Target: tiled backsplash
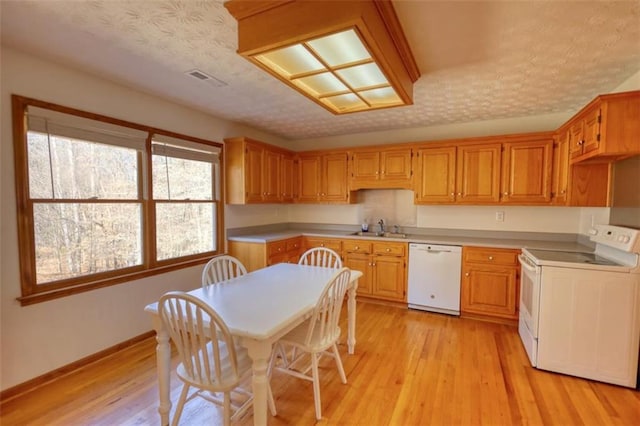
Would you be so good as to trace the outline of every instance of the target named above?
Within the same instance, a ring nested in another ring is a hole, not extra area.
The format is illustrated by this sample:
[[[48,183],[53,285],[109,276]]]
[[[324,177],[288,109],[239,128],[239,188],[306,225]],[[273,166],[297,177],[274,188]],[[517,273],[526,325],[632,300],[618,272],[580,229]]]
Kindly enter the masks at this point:
[[[384,219],[385,224],[389,226],[398,225],[402,227],[415,227],[417,224],[417,206],[413,204],[414,191],[408,190],[361,190],[359,196],[359,209],[358,216],[361,223],[367,222],[369,226],[377,224],[380,219]]]

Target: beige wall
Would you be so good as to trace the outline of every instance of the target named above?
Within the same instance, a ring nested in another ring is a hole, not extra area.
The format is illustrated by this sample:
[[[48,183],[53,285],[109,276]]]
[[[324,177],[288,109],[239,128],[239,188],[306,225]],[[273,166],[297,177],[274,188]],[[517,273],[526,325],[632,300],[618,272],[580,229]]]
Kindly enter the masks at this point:
[[[273,143],[282,143],[278,138],[210,116],[206,114],[138,92],[116,84],[8,49],[4,47],[1,52],[1,131],[0,158],[1,212],[0,259],[1,362],[0,385],[3,390],[151,330],[151,321],[143,311],[145,305],[157,300],[161,294],[171,289],[188,289],[196,287],[200,280],[200,267],[194,267],[22,308],[15,299],[20,295],[15,204],[10,95],[17,94],[77,108],[210,140],[221,141],[226,137],[247,135]]]

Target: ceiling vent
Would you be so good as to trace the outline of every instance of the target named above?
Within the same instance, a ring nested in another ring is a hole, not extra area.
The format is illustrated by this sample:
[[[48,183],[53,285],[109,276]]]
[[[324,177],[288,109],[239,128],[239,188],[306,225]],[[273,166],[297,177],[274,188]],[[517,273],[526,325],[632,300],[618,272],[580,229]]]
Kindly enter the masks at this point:
[[[186,74],[200,81],[206,82],[216,87],[221,87],[227,85],[227,83],[223,81],[209,75],[199,70],[195,69],[186,72]]]

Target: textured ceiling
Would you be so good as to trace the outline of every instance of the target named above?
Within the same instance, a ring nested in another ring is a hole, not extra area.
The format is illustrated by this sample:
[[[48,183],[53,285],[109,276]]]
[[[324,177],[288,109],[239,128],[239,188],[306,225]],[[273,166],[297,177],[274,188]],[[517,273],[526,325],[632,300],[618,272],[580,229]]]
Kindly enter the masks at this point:
[[[235,53],[237,46],[236,22],[225,9],[221,0],[94,0],[88,1],[2,0],[0,4],[2,44],[46,57],[173,101],[292,140],[317,137],[563,112],[575,112],[598,94],[609,92],[640,69],[640,1],[481,1],[394,1],[395,8],[422,74],[414,87],[414,105],[377,111],[335,116],[265,73]],[[196,80],[184,73],[196,68],[227,83],[221,86]],[[328,7],[337,7],[337,1],[327,1]]]

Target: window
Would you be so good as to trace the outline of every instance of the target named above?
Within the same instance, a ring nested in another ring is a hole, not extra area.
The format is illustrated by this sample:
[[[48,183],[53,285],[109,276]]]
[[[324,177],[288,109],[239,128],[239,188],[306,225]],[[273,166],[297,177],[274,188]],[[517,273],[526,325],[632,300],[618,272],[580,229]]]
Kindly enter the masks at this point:
[[[192,138],[13,95],[14,126],[22,290],[21,303],[29,304],[199,263],[217,253],[221,245],[222,213],[220,206],[220,144]]]

